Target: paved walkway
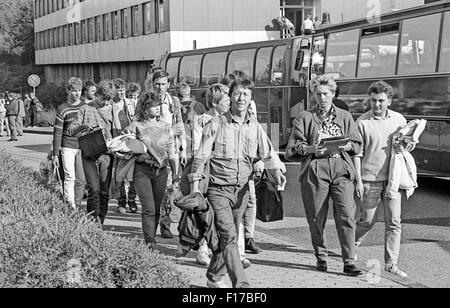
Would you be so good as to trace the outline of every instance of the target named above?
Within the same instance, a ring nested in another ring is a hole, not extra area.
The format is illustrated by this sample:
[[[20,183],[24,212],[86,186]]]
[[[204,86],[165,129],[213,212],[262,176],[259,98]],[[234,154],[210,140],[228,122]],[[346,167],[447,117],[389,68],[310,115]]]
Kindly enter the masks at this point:
[[[247,256],[252,263],[251,267],[246,270],[251,286],[261,288],[284,288],[303,287],[307,288],[326,287],[400,288],[417,286],[410,281],[400,279],[382,271],[377,271],[376,265],[371,265],[373,273],[368,270],[364,264],[357,264],[361,269],[365,269],[364,275],[356,278],[342,275],[342,261],[339,255],[331,254],[329,258],[329,271],[325,273],[319,272],[315,269],[315,258],[309,242],[293,243],[288,237],[284,237],[272,231],[276,229],[288,229],[307,225],[304,218],[285,217],[283,221],[268,223],[257,222],[255,234],[255,240],[264,251],[257,255],[248,254]],[[34,134],[27,133],[16,142],[8,142],[6,137],[0,138],[0,148],[14,156],[24,159],[24,165],[29,166],[37,170],[40,162],[46,158],[51,140],[51,129],[35,129]],[[186,257],[176,258],[177,248],[177,239],[165,239],[158,237],[157,248],[175,261],[179,270],[186,275],[193,287],[206,287],[206,268],[195,263],[195,252],[190,252]],[[142,234],[140,214],[118,214],[116,201],[112,199],[108,216],[105,222],[106,231],[142,240]],[[328,228],[333,228],[333,221],[329,220],[327,224]],[[172,232],[176,235],[176,227],[173,223]],[[225,281],[231,286],[228,276]]]

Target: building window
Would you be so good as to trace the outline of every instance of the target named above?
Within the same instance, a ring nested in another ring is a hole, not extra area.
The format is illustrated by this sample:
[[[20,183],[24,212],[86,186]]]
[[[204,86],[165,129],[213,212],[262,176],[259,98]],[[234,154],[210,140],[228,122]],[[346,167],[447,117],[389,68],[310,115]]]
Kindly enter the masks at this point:
[[[122,37],[126,38],[129,34],[129,18],[128,9],[125,9],[121,10],[121,29]]]
[[[70,28],[69,25],[65,25],[64,28],[64,34],[65,38],[64,43],[65,41],[65,46],[69,46],[70,44],[70,30],[69,32]]]
[[[57,48],[59,47],[59,28],[55,28],[53,29],[54,41],[54,46],[52,47]]]
[[[164,0],[157,0],[158,4],[158,32],[163,32],[165,29],[165,19],[164,12],[165,14],[164,5]]]
[[[89,42],[92,43],[95,41],[96,28],[95,25],[95,18],[90,18],[89,21],[89,29],[90,27],[89,33],[90,31],[89,38]]]
[[[445,15],[444,20],[444,24],[442,36],[442,42],[440,60],[440,64],[439,71],[442,72],[450,72],[450,12],[446,12]]]
[[[111,15],[109,12],[108,14],[104,14],[104,31],[105,35],[104,36],[104,40],[106,41],[111,39]]]
[[[396,58],[397,58],[399,33],[392,33],[381,35],[369,36],[361,38],[361,46],[359,52],[359,56],[358,77],[387,76],[391,76],[395,74]]]
[[[326,64],[325,73],[339,73],[340,77],[345,78],[355,78],[357,51],[359,36],[359,29],[330,34],[328,41],[326,56]]]
[[[96,17],[97,31],[97,42],[103,41],[103,36],[104,38],[103,31],[103,16],[101,15]]]
[[[255,83],[258,85],[265,85],[269,84],[270,78],[270,59],[272,51],[272,47],[266,47],[259,49],[257,54],[255,70]]]
[[[133,6],[132,11],[132,31],[134,36],[136,36],[140,35],[140,24],[142,20],[142,18],[140,18],[140,11],[139,6]]]
[[[88,26],[88,20],[83,20],[82,23],[82,30],[83,44],[89,43],[88,42],[88,33],[89,35]]]
[[[202,85],[211,85],[220,81],[225,75],[225,67],[227,52],[222,52],[218,53],[214,53],[206,54],[203,61],[202,76]]]
[[[121,24],[119,13],[118,11],[117,11],[113,13],[114,22],[113,20],[114,26],[113,28],[114,32],[114,39],[117,39],[121,37],[121,29],[120,22]]]
[[[152,15],[154,2],[148,2],[144,4],[144,33],[147,34],[154,32],[152,21],[153,21]]]
[[[60,38],[59,39],[59,43],[60,47],[64,47],[65,45],[64,31],[64,27],[59,27],[59,34]]]
[[[231,73],[236,70],[240,70],[244,72],[249,78],[253,78],[253,62],[255,51],[254,49],[248,49],[244,50],[236,50],[231,52],[229,56],[227,74]]]

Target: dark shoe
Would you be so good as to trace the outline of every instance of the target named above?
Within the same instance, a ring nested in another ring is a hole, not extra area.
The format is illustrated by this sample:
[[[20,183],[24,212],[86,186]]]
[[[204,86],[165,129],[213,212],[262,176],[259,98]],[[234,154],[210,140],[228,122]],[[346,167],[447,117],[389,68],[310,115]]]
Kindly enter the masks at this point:
[[[327,267],[327,262],[325,261],[317,261],[316,268],[319,271],[326,272],[328,268]]]
[[[138,212],[138,208],[136,202],[134,201],[129,201],[128,204],[131,213],[136,213]]]
[[[343,272],[348,275],[354,277],[359,276],[363,274],[363,272],[357,268],[356,267],[356,266],[352,264],[353,265],[344,265],[344,269]]]
[[[156,248],[156,243],[154,242],[150,243],[148,243],[147,246],[150,251],[154,251],[158,250]]]
[[[160,227],[161,235],[164,238],[172,238],[174,237],[170,230],[167,228],[161,225]]]
[[[12,138],[7,141],[18,141],[18,139],[12,139]]]
[[[249,238],[245,239],[245,250],[250,252],[253,254],[257,254],[262,252],[262,249],[257,246],[253,238]]]
[[[118,209],[118,213],[122,214],[126,214],[127,212],[126,207],[122,206],[119,206]]]
[[[23,134],[18,134],[18,136],[23,136]]]

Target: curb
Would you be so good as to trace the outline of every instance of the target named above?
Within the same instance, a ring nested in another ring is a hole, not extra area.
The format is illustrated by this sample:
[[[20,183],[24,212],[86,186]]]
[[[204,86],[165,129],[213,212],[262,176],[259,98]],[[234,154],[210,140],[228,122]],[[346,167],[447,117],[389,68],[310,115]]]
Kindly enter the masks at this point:
[[[53,133],[53,129],[51,130],[41,130],[43,129],[38,130],[34,129],[30,129],[24,128],[23,131],[24,133],[39,134],[52,135]]]

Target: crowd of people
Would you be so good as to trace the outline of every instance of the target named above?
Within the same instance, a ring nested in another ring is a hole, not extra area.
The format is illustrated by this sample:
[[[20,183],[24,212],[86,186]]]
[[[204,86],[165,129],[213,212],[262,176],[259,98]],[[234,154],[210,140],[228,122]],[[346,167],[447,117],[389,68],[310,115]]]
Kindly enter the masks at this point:
[[[17,137],[23,135],[23,127],[36,126],[37,114],[37,109],[43,107],[36,97],[34,93],[26,94],[23,100],[20,93],[9,92],[0,93],[0,137],[3,137],[6,128],[6,136],[11,138],[7,141],[18,141]]]
[[[75,209],[79,208],[87,185],[87,213],[100,225],[104,225],[113,186],[116,192],[119,213],[136,213],[140,202],[144,240],[149,249],[156,250],[156,234],[159,226],[161,237],[172,238],[170,216],[161,213],[161,204],[168,187],[178,187],[182,172],[187,173],[189,195],[202,195],[213,210],[215,231],[219,240],[219,249],[209,250],[212,246],[205,237],[198,245],[196,262],[207,266],[207,286],[213,288],[226,287],[223,277],[228,273],[233,287],[248,287],[249,283],[244,269],[251,265],[244,253],[258,253],[262,251],[253,238],[256,215],[255,179],[265,170],[270,171],[278,184],[284,187],[286,168],[276,153],[267,135],[257,119],[253,82],[239,70],[227,76],[222,82],[210,86],[206,95],[206,106],[199,102],[191,95],[189,84],[181,83],[176,86],[177,95],[170,95],[170,75],[161,69],[155,69],[142,92],[138,83],[126,83],[123,79],[103,80],[99,84],[73,77],[66,82],[68,101],[58,108],[53,141],[53,164],[64,169],[64,196],[68,204]],[[349,112],[336,106],[333,102],[337,86],[333,78],[322,76],[311,81],[311,91],[317,103],[314,108],[300,113],[293,121],[293,129],[286,151],[286,160],[300,162],[300,186],[319,271],[327,271],[327,250],[324,229],[331,198],[344,263],[343,272],[351,277],[363,274],[355,265],[357,248],[375,222],[377,209],[382,202],[386,208],[386,270],[403,277],[407,275],[396,266],[400,245],[400,219],[401,195],[394,200],[386,198],[390,152],[385,150],[392,147],[395,153],[414,150],[415,143],[393,145],[391,136],[405,121],[402,115],[388,109],[393,95],[392,87],[382,81],[372,84],[368,91],[372,109],[355,122]],[[80,147],[79,138],[101,129],[108,148],[100,153],[88,156]],[[331,137],[347,137],[349,142],[331,154],[321,144],[322,140]]]

